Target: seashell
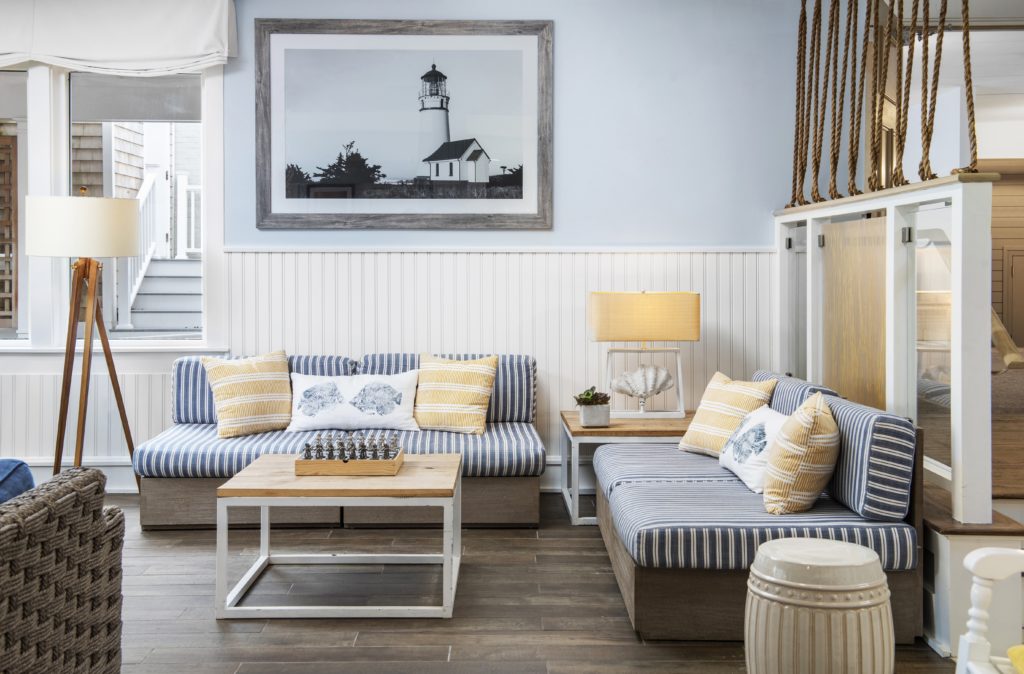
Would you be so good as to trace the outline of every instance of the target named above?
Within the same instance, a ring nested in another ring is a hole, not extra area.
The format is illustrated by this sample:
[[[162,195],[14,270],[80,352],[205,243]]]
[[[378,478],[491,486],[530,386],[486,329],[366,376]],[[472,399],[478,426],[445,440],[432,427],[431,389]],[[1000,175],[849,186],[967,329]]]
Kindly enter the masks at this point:
[[[612,381],[610,387],[615,392],[630,396],[644,399],[670,389],[674,386],[674,380],[666,368],[652,365],[644,365],[634,371],[622,374]]]

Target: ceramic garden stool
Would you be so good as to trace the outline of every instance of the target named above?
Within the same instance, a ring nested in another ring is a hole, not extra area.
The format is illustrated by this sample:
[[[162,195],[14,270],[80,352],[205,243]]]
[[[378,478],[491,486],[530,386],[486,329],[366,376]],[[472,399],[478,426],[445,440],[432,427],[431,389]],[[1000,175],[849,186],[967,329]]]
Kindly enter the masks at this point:
[[[749,575],[745,623],[746,664],[750,674],[890,674],[894,668],[894,636],[889,588],[877,554],[868,548],[850,543],[818,539],[788,538],[767,542],[759,547]]]

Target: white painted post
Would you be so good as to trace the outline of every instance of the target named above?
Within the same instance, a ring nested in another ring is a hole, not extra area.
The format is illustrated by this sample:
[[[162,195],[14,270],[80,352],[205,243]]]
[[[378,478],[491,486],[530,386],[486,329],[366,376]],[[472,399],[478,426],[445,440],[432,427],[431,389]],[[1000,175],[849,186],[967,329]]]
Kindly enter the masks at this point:
[[[33,65],[28,68],[27,91],[28,146],[31,150],[32,161],[28,163],[27,195],[51,196],[67,195],[67,124],[66,73],[56,72],[47,65]],[[29,339],[32,347],[49,347],[61,344],[66,326],[69,303],[70,268],[68,259],[30,257],[29,262],[29,288],[50,288],[49,301],[33,301],[29,294]]]
[[[952,514],[957,521],[971,523],[991,523],[992,502],[991,493],[991,217],[992,208],[991,187],[988,183],[962,183],[951,199],[951,280],[953,293],[951,327],[951,422]]]
[[[823,383],[822,323],[824,310],[822,292],[823,279],[821,250],[818,237],[822,234],[822,226],[828,218],[808,218],[807,223],[807,251],[806,255],[807,265],[807,309],[806,314],[807,348],[806,379],[811,382]]]
[[[915,249],[912,241],[903,242],[904,228],[910,228],[909,207],[893,206],[886,210],[886,368],[886,406],[888,411],[909,418],[915,418],[917,393],[916,386],[916,268]]]
[[[176,195],[175,200],[176,224],[175,241],[176,239],[175,254],[176,259],[186,259],[188,246],[188,213],[189,209],[188,198],[188,175],[184,173],[176,173]]]
[[[793,317],[795,313],[795,303],[802,301],[794,295],[794,289],[791,279],[794,252],[792,248],[787,248],[787,241],[792,242],[792,227],[776,220],[776,250],[775,285],[778,295],[774,345],[771,366],[774,371],[779,372],[794,371],[793,354],[796,338],[793,328]]]

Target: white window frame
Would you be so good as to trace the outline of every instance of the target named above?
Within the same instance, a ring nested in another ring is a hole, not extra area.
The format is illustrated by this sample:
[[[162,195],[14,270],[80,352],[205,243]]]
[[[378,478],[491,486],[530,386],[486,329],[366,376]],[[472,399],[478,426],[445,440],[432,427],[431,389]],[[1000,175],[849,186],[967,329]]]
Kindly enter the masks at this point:
[[[223,352],[227,350],[227,324],[226,267],[223,249],[224,214],[224,149],[223,66],[213,66],[200,71],[201,86],[203,199],[202,203],[202,300],[203,330],[201,339],[149,340],[111,339],[111,348],[116,352],[158,353],[163,352]],[[49,196],[68,195],[70,180],[70,137],[69,70],[33,63],[28,68],[27,100],[28,144],[32,151],[28,169],[27,194]],[[0,353],[62,353],[66,336],[70,258],[35,258],[28,259],[28,338],[0,340]],[[76,350],[81,351],[84,345],[79,338]]]

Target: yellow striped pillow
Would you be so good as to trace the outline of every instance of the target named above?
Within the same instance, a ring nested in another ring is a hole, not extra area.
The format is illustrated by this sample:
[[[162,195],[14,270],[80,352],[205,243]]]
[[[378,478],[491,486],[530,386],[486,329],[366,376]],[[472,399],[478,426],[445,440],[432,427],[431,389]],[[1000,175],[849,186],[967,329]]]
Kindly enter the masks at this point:
[[[487,413],[498,365],[498,355],[470,361],[453,361],[422,354],[420,358],[420,371],[414,410],[414,417],[421,430],[437,430],[480,435],[485,431]]]
[[[820,391],[807,399],[783,425],[768,452],[764,489],[764,502],[766,510],[772,514],[788,514],[802,512],[810,509],[831,479],[840,452],[840,436],[837,424]]]
[[[266,431],[286,429],[291,419],[291,392],[287,357],[284,351],[276,351],[269,354],[245,359],[229,360],[207,357],[201,359],[212,389],[218,420],[218,436],[225,438],[247,435]]]
[[[720,372],[716,372],[704,393],[699,406],[679,446],[683,450],[715,457],[719,456],[726,442],[741,424],[746,414],[768,404],[777,382],[773,378],[763,382],[734,381]]]

